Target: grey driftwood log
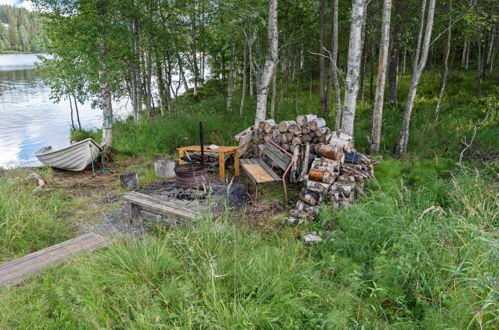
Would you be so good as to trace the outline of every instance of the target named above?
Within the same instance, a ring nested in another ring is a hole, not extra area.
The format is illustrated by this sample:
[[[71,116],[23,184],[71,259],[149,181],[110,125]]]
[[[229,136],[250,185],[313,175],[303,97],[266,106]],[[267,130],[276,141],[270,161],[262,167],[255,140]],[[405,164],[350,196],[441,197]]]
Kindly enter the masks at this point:
[[[120,173],[120,180],[122,187],[131,190],[137,189],[139,186],[139,181],[137,173],[134,171],[128,171]]]
[[[163,178],[171,178],[175,177],[175,174],[174,169],[176,165],[176,164],[175,160],[171,159],[159,159],[161,160],[156,160],[154,163],[154,169],[157,176]]]

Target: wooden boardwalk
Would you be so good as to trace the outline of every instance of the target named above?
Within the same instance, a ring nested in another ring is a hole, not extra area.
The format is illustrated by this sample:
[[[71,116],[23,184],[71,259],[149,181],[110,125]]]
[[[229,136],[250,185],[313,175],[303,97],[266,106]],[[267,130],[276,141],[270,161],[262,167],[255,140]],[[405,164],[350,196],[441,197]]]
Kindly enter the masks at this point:
[[[32,275],[39,273],[43,268],[60,263],[71,257],[84,252],[98,249],[107,246],[111,241],[100,235],[92,233],[88,233],[52,246],[27,255],[0,265],[0,288],[6,285],[14,284]]]

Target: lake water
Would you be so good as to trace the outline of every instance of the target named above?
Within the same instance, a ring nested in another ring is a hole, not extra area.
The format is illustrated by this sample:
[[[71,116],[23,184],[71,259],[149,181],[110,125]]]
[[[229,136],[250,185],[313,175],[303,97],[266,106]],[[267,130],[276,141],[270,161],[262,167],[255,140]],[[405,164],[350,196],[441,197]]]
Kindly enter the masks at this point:
[[[35,63],[38,55],[30,54],[8,54],[0,56],[0,167],[8,168],[20,166],[33,166],[39,164],[34,155],[35,151],[44,146],[50,145],[56,148],[64,147],[69,145],[71,122],[69,100],[63,100],[58,104],[53,102],[50,98],[50,88],[44,84],[35,71]],[[89,104],[79,105],[80,120],[83,128],[88,129],[100,128],[102,122],[102,115],[100,109],[92,109]],[[113,109],[117,117],[124,117],[130,112],[125,101],[120,104],[115,104]]]

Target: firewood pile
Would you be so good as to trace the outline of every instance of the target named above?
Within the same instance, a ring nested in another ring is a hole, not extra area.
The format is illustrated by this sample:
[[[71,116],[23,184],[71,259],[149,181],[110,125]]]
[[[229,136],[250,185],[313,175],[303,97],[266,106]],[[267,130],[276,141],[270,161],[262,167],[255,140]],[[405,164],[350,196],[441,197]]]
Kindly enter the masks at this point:
[[[290,214],[295,218],[286,219],[286,222],[292,225],[300,223],[300,220],[313,220],[317,218],[320,205],[325,203],[339,209],[348,207],[364,191],[364,183],[366,179],[374,178],[374,171],[373,167],[377,162],[362,154],[355,151],[351,146],[351,138],[347,135],[335,133],[335,139],[333,139],[332,144],[323,145],[318,150],[318,156],[313,160],[306,178],[305,187],[300,192],[296,207]]]
[[[257,157],[266,142],[273,141],[294,156],[297,161],[291,170],[289,180],[294,183],[303,182],[305,186],[300,192],[296,208],[291,213],[293,217],[286,220],[292,226],[303,220],[316,219],[321,204],[327,203],[336,208],[347,208],[363,190],[365,180],[374,177],[373,167],[377,163],[368,157],[354,150],[352,144],[352,137],[341,132],[331,131],[326,125],[326,120],[310,114],[297,116],[296,120],[284,121],[277,123],[272,119],[261,121],[257,127],[251,127],[240,133],[235,137],[239,144],[241,157]]]

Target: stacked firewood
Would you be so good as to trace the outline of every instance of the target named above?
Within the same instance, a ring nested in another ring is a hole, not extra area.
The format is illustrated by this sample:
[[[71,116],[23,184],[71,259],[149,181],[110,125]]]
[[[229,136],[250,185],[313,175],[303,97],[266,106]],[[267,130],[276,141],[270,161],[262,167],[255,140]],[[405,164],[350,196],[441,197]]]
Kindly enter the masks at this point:
[[[255,127],[251,127],[240,133],[235,138],[239,143],[240,157],[258,156],[266,142],[273,141],[294,156],[297,162],[292,166],[289,179],[292,182],[304,182],[305,186],[300,192],[296,208],[291,213],[292,217],[285,219],[290,224],[296,224],[306,219],[311,220],[317,218],[320,204],[327,203],[336,208],[347,208],[363,190],[365,180],[374,177],[373,166],[377,164],[368,157],[355,151],[352,146],[352,137],[341,132],[331,131],[326,125],[325,120],[314,115],[298,115],[295,121],[283,121],[278,124],[272,119],[262,121]]]
[[[338,141],[345,143],[345,147],[350,148],[350,141],[345,134],[337,134],[328,128],[324,119],[312,114],[300,115],[294,120],[283,121],[278,124],[272,119],[262,121],[255,127],[251,127],[240,133],[235,136],[236,141],[239,142],[240,157],[258,156],[266,142],[270,141],[274,142],[294,156],[297,161],[291,170],[290,179],[291,182],[302,182],[308,173],[310,167],[310,163],[317,157],[318,152],[321,147],[330,143],[338,144]]]
[[[356,197],[363,192],[364,186],[364,181],[374,177],[374,172],[373,167],[377,163],[368,157],[362,154],[357,152],[351,148],[351,138],[344,134],[338,134],[334,132],[334,139],[331,144],[323,145],[318,148],[318,157],[314,159],[310,167],[306,180],[305,188],[302,189],[299,196],[299,200],[296,205],[296,209],[291,212],[292,216],[298,219],[306,219],[310,220],[316,218],[321,204],[327,203],[335,208],[345,208],[355,201]],[[287,223],[297,223],[299,220],[294,221],[287,219]]]

